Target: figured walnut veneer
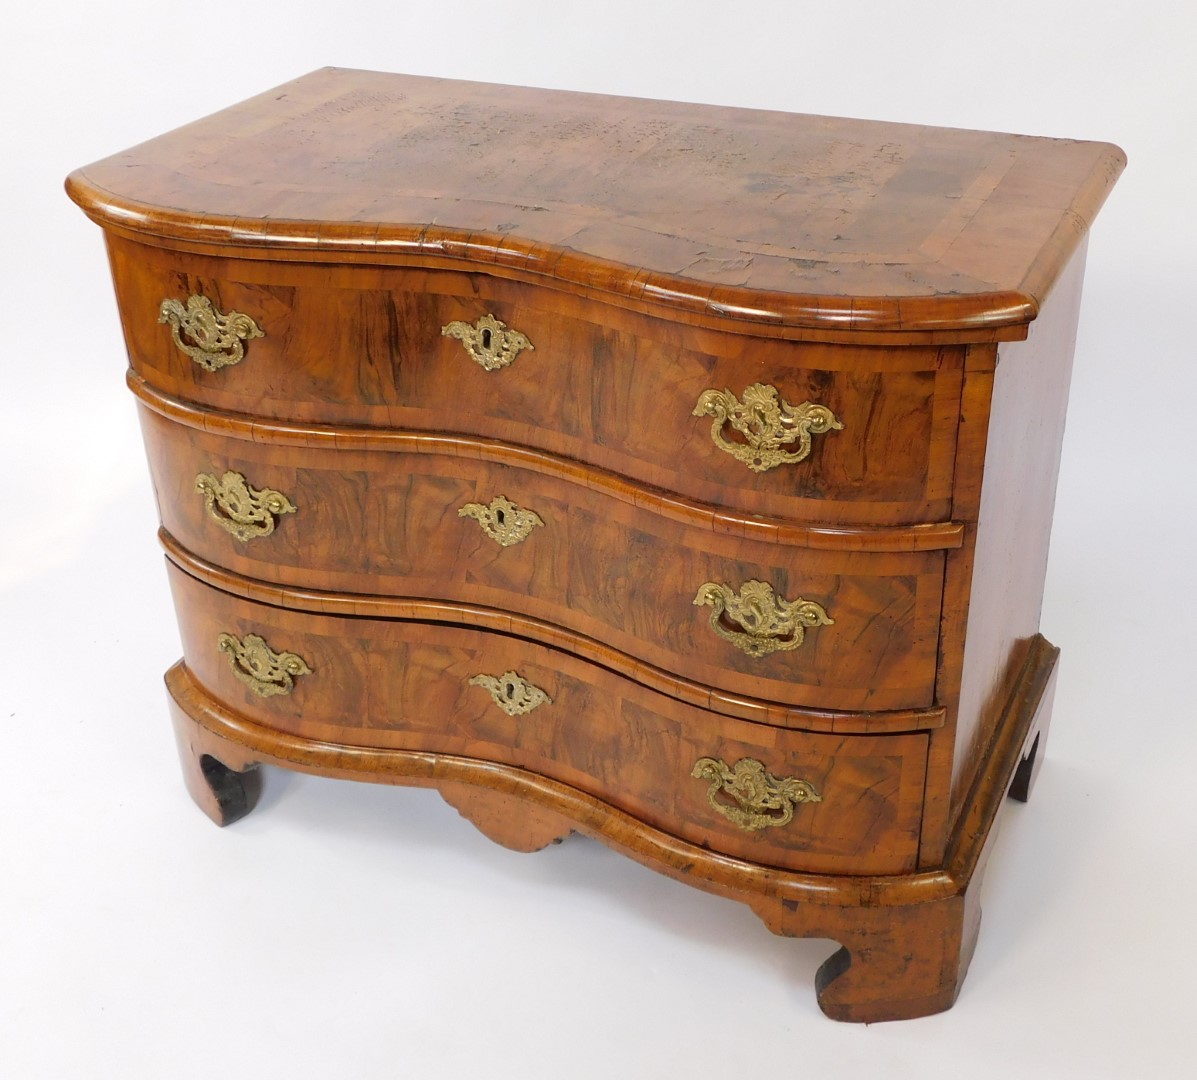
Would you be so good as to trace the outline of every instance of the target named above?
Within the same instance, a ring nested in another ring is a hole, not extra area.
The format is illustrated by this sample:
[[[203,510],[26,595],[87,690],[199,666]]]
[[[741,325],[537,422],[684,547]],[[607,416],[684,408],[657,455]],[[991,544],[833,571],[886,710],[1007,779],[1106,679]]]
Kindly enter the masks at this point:
[[[181,627],[184,658],[166,677],[188,789],[221,825],[252,809],[259,763],[347,778],[431,786],[491,838],[525,852],[582,831],[679,880],[750,905],[776,934],[832,937],[843,947],[819,969],[818,1002],[830,1017],[865,1021],[920,1016],[952,1005],[980,922],[979,885],[1006,792],[1025,799],[1043,758],[1058,653],[1037,632],[1087,229],[1125,161],[1115,146],[573,94],[326,69],[71,175],[67,190],[105,232]]]

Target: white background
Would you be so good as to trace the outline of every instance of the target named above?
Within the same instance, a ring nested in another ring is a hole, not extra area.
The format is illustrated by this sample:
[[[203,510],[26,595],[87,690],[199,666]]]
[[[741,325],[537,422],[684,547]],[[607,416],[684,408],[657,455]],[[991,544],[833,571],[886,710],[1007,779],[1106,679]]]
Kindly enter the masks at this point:
[[[913,1077],[1193,1077],[1197,719],[1194,713],[1194,448],[1197,213],[1197,24],[1192,3],[1025,2],[635,3],[206,2],[10,6],[0,39],[3,97],[0,436],[0,1078],[174,1078],[230,1074],[299,1077]],[[1010,807],[988,877],[980,946],[956,1008],[933,1019],[865,1027],[832,1024],[817,1011],[811,979],[832,943],[773,939],[746,909],[674,884],[582,839],[527,857],[491,845],[433,794],[269,773],[262,806],[242,823],[220,832],[189,803],[178,774],[159,675],[179,654],[100,234],[60,191],[67,171],[325,64],[1119,142],[1131,161],[1093,233],[1042,628],[1065,651],[1048,758],[1032,803]]]

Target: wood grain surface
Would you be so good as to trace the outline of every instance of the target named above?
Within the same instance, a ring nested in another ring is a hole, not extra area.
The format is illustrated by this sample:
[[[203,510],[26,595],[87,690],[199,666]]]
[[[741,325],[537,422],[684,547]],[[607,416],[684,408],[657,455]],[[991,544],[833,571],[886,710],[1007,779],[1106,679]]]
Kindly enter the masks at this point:
[[[327,68],[71,174],[67,191],[96,220],[115,231],[340,262],[433,259],[506,268],[526,278],[548,276],[592,294],[644,301],[672,313],[711,314],[740,325],[783,323],[836,330],[1018,329],[1033,318],[1125,164],[1124,154],[1111,145],[540,90]]]
[[[1014,678],[1039,630],[1086,251],[1083,244],[1064,276],[1050,306],[1025,342],[1003,344],[998,350],[996,371],[991,376],[969,373],[966,378],[981,381],[980,395],[989,397],[983,472],[971,485],[977,499],[975,545],[966,544],[949,565],[948,596],[968,588],[968,615],[960,660],[958,722],[953,763],[953,807],[959,813],[973,775],[983,759],[982,747],[993,738]],[[959,584],[951,578],[955,562],[971,550],[971,575],[961,567]],[[951,708],[955,699],[954,684],[941,679],[940,699]],[[957,628],[946,641],[961,641]],[[978,454],[969,452],[970,461],[978,462]],[[971,417],[965,426],[980,426]],[[975,396],[966,385],[967,400]]]
[[[861,873],[900,873],[916,866],[927,735],[837,736],[788,731],[720,716],[679,703],[559,651],[514,637],[437,624],[313,615],[260,605],[213,589],[169,565],[188,669],[210,694],[250,720],[317,742],[434,752],[501,762],[529,769],[598,796],[655,827],[729,854],[791,869]],[[690,775],[695,763],[703,757],[723,758],[731,766],[745,757],[761,761],[771,774],[811,781],[824,801],[799,806],[789,826],[745,832],[708,805],[708,782]],[[275,651],[295,652],[312,668],[287,695],[261,698],[234,676],[228,654],[216,647],[221,633],[260,635]],[[497,677],[512,670],[544,691],[551,700],[524,715],[508,716],[472,678],[482,673]]]
[[[111,240],[110,255],[132,369],[150,385],[169,395],[227,412],[294,421],[489,437],[587,463],[708,504],[805,522],[892,524],[941,521],[949,516],[962,356],[961,348],[833,346],[760,340],[617,311],[542,288],[522,286],[475,274],[284,265],[185,255]],[[831,408],[844,428],[814,435],[808,459],[759,473],[713,444],[711,417],[693,415],[705,390],[729,390],[738,398],[755,383],[771,385],[793,407],[809,401]],[[242,362],[209,373],[178,349],[158,313],[163,299],[185,300],[202,293],[222,310],[249,314],[266,335],[248,342]],[[455,319],[471,324],[488,313],[526,335],[535,346],[502,370],[486,371],[441,329]]]
[[[730,716],[783,728],[841,734],[885,734],[932,730],[945,726],[945,709],[938,707],[852,712],[785,705],[774,700],[734,694],[651,665],[637,655],[621,652],[607,643],[529,616],[493,608],[438,599],[385,597],[374,594],[347,593],[276,585],[241,575],[202,559],[181,546],[169,532],[160,528],[158,537],[169,559],[189,575],[221,591],[257,602],[298,612],[446,623],[496,631],[540,642],[606,668],[651,689],[696,706]]]
[[[251,416],[218,411],[160,392],[131,370],[126,373],[126,383],[145,407],[189,428],[247,442],[316,450],[364,450],[403,454],[427,454],[507,465],[593,489],[629,505],[649,509],[662,517],[703,531],[755,540],[768,544],[822,550],[900,552],[938,550],[962,546],[965,524],[955,521],[935,521],[912,524],[840,524],[786,520],[700,502],[575,460],[489,438],[470,435],[353,427],[255,418]]]
[[[419,751],[320,743],[256,723],[226,707],[199,686],[181,661],[167,673],[167,686],[184,773],[196,802],[219,824],[227,824],[253,805],[256,765],[268,763],[327,776],[448,788],[447,797],[482,829],[502,842],[533,847],[564,835],[564,822],[660,872],[712,893],[750,905],[774,934],[831,938],[843,946],[818,971],[815,984],[820,1007],[833,1019],[866,1022],[912,1018],[947,1009],[954,1001],[971,959],[979,925],[982,880],[997,832],[998,814],[1006,793],[1023,768],[1023,753],[1045,721],[1058,650],[1036,637],[969,792],[967,808],[949,842],[942,868],[885,876],[812,874],[774,868],[708,850],[656,829],[596,797],[533,772],[485,760]],[[456,798],[464,784],[476,789],[473,798]]]
[[[201,433],[143,409],[143,427],[163,525],[181,547],[212,563],[266,583],[349,594],[438,598],[532,617],[605,642],[656,667],[725,691],[797,706],[850,710],[904,709],[933,703],[943,569],[942,552],[890,553],[801,550],[699,531],[577,485],[505,466],[434,455],[281,447]],[[800,647],[751,657],[711,630],[711,607],[695,605],[697,590],[707,582],[726,584],[735,592],[753,580],[768,582],[780,599],[818,602],[835,622],[807,629]],[[268,534],[242,542],[219,524],[196,485],[198,474],[220,478],[228,469],[243,474],[254,487],[282,491],[296,508]],[[459,510],[468,504],[487,504],[502,495],[541,518],[523,542],[503,548]]]

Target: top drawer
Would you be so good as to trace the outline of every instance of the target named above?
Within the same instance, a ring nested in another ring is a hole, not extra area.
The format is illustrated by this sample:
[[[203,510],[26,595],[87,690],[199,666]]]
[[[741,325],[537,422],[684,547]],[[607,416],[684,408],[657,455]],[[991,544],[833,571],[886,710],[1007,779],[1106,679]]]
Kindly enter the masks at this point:
[[[170,394],[224,410],[283,420],[486,436],[576,459],[695,500],[777,519],[816,522],[903,524],[949,518],[962,363],[961,347],[887,347],[789,342],[699,329],[539,286],[461,272],[238,260],[179,253],[108,236],[109,251],[131,362],[138,375]],[[212,333],[201,303],[188,312],[189,297],[204,297],[215,313],[247,316]]]

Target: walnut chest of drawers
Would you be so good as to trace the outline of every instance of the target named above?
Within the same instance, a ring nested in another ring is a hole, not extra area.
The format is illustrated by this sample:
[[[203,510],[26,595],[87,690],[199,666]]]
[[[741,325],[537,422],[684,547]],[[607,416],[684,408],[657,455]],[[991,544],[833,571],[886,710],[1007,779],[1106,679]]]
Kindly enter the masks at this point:
[[[432,786],[494,840],[529,852],[580,830],[677,879],[749,904],[777,934],[831,937],[843,946],[818,972],[819,1004],[833,1018],[870,1021],[932,1013],[953,1003],[977,933],[979,882],[1006,792],[1025,798],[1044,746],[1057,652],[1037,632],[1088,225],[1124,165],[1115,146],[636,100],[327,69],[72,174],[68,193],[104,230],[151,467],[185,656],[166,676],[187,785],[203,810],[223,825],[251,809],[259,763],[353,779]]]

